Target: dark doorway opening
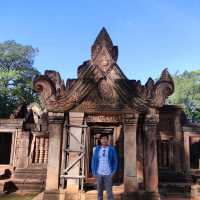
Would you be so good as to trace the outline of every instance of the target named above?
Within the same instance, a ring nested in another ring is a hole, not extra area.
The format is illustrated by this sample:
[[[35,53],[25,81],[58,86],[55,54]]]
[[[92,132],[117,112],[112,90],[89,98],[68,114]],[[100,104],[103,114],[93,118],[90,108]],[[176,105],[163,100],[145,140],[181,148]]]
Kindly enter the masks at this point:
[[[170,141],[168,140],[158,140],[157,143],[158,160],[158,165],[159,169],[169,169],[171,167],[170,164]]]
[[[115,148],[117,152],[118,160],[118,169],[116,173],[113,177],[113,184],[115,185],[119,185],[123,183],[124,167],[124,146],[123,129],[121,125],[117,124],[118,125],[112,124],[90,124],[88,131],[87,150],[85,162],[86,169],[85,170],[86,175],[85,184],[85,188],[86,190],[97,187],[96,186],[96,182],[95,177],[92,176],[91,167],[91,163],[93,152],[94,149],[96,145],[100,144],[100,134],[107,135],[109,140],[109,144],[113,145]]]
[[[5,165],[10,164],[11,151],[12,139],[12,133],[0,133],[0,165]]]
[[[88,150],[89,150],[89,162],[90,164],[91,162],[93,151],[96,146],[96,145],[100,145],[100,136],[101,134],[108,135],[109,141],[109,143],[113,145],[113,128],[109,127],[101,127],[95,126],[90,128],[90,142]],[[92,177],[91,164],[89,165],[89,169],[88,178],[91,178]]]
[[[193,169],[200,169],[200,138],[197,138],[193,137],[191,138],[190,139],[190,168]]]

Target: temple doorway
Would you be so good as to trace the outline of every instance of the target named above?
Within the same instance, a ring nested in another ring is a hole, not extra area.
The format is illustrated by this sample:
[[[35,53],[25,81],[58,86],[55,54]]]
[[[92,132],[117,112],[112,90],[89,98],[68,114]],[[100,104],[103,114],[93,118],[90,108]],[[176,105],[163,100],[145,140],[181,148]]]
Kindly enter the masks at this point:
[[[0,156],[1,154],[0,159],[0,165],[9,165],[10,163],[11,157],[11,153],[12,137],[12,133],[6,132],[8,133],[2,132],[0,134]]]
[[[190,168],[193,169],[200,169],[200,138],[198,137],[190,137]]]
[[[119,182],[124,179],[123,178],[123,156],[122,158],[123,150],[123,139],[121,135],[121,130],[120,126],[97,125],[93,125],[88,128],[88,137],[87,144],[86,167],[86,178],[85,180],[86,184],[93,184],[97,181],[95,181],[95,177],[92,176],[91,165],[92,156],[95,146],[100,144],[100,135],[102,134],[107,135],[109,140],[109,144],[113,145],[116,148],[118,156],[118,159],[122,160],[122,161],[119,162],[120,164],[119,168],[115,176],[114,177],[114,182]],[[121,180],[120,178],[121,176]]]
[[[158,168],[161,169],[172,169],[173,165],[173,141],[169,139],[166,139],[162,140],[158,140],[157,143],[158,160]]]

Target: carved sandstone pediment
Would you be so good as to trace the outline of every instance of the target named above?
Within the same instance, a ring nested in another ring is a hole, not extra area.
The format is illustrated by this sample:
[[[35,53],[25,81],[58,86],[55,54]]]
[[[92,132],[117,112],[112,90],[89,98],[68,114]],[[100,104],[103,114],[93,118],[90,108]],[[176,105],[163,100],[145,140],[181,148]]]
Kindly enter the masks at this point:
[[[122,109],[126,107],[136,110],[140,112],[145,112],[150,107],[162,107],[164,104],[167,97],[173,93],[174,85],[170,75],[166,68],[162,73],[160,78],[156,83],[150,78],[144,86],[139,81],[129,80],[123,73],[116,63],[118,55],[118,50],[117,46],[114,46],[105,28],[103,28],[97,37],[92,47],[92,51],[91,60],[85,62],[80,66],[78,68],[78,79],[68,80],[67,85],[62,81],[58,72],[52,71],[45,71],[45,74],[34,79],[34,89],[40,93],[47,111],[60,112],[65,112],[75,108],[81,105],[83,109],[87,110],[88,107],[99,110],[104,108],[108,110],[117,109]]]

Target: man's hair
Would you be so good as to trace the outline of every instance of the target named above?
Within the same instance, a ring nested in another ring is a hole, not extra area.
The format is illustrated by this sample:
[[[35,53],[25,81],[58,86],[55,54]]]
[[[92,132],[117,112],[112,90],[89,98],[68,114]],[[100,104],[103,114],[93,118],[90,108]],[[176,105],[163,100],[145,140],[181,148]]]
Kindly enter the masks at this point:
[[[106,134],[101,134],[100,137],[100,139],[104,137],[106,137],[108,140],[109,136]]]

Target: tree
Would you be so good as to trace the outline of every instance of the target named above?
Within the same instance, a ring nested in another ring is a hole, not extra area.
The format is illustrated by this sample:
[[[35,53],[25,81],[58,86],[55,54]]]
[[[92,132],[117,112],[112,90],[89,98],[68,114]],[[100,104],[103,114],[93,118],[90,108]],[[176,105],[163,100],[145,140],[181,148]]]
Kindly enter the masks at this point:
[[[34,92],[32,88],[32,78],[36,75],[40,73],[33,67],[34,59],[38,52],[38,49],[36,49],[31,46],[27,46],[19,44],[14,41],[7,41],[0,44],[0,117],[8,117],[16,108],[20,104],[24,102],[28,104],[35,101],[38,101],[38,97]]]
[[[170,97],[169,98],[169,103],[172,104],[179,105],[183,107],[185,112],[189,119],[193,122],[200,122],[200,70],[196,70],[198,71],[192,71],[190,72],[186,71],[181,74],[177,73],[173,76],[173,78],[175,85],[175,90],[174,94]]]

